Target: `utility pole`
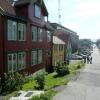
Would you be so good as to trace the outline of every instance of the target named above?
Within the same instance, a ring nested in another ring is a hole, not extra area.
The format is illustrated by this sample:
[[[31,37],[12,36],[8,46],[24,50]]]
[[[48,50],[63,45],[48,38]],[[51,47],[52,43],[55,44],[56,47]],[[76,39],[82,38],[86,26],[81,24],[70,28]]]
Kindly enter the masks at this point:
[[[61,2],[62,1],[58,0],[58,23],[61,24]]]
[[[19,0],[9,0],[12,5],[14,5],[15,2]]]

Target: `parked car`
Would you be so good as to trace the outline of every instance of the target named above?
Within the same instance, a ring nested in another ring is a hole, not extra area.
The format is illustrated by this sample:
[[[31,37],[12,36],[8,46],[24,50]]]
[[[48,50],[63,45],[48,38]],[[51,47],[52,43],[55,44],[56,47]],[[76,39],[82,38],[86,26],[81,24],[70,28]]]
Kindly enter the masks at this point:
[[[83,58],[83,57],[76,54],[72,54],[71,57],[72,60],[82,60]]]
[[[83,53],[79,53],[77,54],[83,58],[84,59],[85,57],[86,59],[88,55],[82,54]]]
[[[82,55],[90,56],[91,54],[91,52],[89,51],[81,51],[83,52],[79,52],[79,54],[84,54]]]

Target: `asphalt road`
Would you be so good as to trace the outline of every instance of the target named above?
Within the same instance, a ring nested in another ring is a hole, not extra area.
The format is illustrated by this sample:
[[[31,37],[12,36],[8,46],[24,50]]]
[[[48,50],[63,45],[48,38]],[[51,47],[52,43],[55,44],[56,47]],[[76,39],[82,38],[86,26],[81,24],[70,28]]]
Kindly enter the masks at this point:
[[[93,63],[91,64],[86,64],[86,65],[85,69],[81,72],[77,80],[75,81],[71,81],[65,89],[56,95],[53,99],[54,100],[100,100],[100,51],[96,48],[95,48],[92,55],[93,59]]]

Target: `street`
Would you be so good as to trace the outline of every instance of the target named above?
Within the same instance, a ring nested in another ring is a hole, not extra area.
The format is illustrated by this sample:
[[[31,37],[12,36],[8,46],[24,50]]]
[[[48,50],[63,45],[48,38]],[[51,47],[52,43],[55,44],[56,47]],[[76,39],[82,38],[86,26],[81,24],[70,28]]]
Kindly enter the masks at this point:
[[[93,59],[93,63],[91,64],[86,64],[85,68],[80,74],[77,80],[75,81],[73,81],[69,82],[69,83],[64,90],[57,94],[53,99],[54,100],[100,100],[100,51],[96,48],[95,48],[92,55]]]

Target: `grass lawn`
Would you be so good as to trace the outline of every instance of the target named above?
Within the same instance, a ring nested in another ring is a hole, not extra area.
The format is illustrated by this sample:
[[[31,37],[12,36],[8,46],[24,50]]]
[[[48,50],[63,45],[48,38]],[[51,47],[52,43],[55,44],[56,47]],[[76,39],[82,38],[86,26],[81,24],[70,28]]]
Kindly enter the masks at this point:
[[[86,65],[82,62],[84,61],[77,61],[79,62],[72,64],[74,63],[69,64],[69,66],[68,66],[70,71],[70,75],[71,74],[78,71],[80,69],[84,67]]]
[[[62,77],[56,77],[57,75],[55,72],[50,74],[49,74],[45,76],[45,90],[48,90],[53,88],[54,87],[61,85],[65,85],[69,82],[68,81],[67,75],[66,75]],[[24,91],[30,90],[34,90],[36,85],[36,82],[34,80],[29,82],[25,84],[24,83],[22,90],[26,90]]]
[[[67,76],[69,75],[66,75],[62,77],[57,77],[57,73],[55,72],[50,74],[49,73],[46,77],[45,88],[47,90],[57,86],[63,85],[67,85],[68,81],[68,77]]]
[[[34,90],[36,85],[36,84],[35,80],[33,80],[29,82],[24,84],[22,90],[25,91],[30,90]]]

